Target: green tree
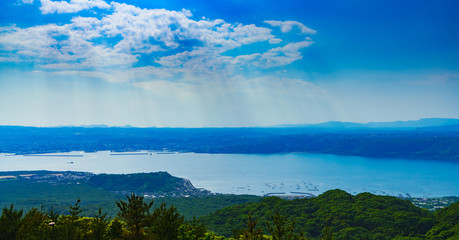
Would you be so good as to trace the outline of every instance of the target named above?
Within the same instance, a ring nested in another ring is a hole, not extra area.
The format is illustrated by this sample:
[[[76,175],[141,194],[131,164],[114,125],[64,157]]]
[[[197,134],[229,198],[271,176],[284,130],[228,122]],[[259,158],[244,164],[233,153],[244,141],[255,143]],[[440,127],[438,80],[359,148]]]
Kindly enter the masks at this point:
[[[426,235],[427,239],[459,239],[459,201],[447,207],[439,210],[435,212],[435,218],[438,223],[429,230]]]
[[[11,203],[10,207],[4,207],[2,211],[2,215],[0,217],[0,239],[5,240],[16,240],[17,238],[17,233],[18,231],[21,226],[21,219],[23,212],[23,210],[18,210],[14,209],[14,205],[12,204]]]
[[[300,234],[295,234],[294,232],[294,228],[295,222],[288,223],[288,219],[284,216],[282,216],[277,210],[276,214],[272,215],[270,218],[272,222],[272,224],[268,222],[267,225],[268,231],[272,236],[273,240],[294,240],[301,239],[301,238]]]
[[[359,227],[349,227],[342,229],[333,235],[333,239],[340,240],[363,240],[370,239],[368,232],[365,228]]]
[[[102,213],[102,209],[100,208],[99,207],[98,213],[91,219],[89,227],[88,239],[95,240],[103,240],[108,239],[107,232],[108,225],[109,223],[109,219],[107,219],[107,213]]]
[[[19,240],[33,240],[46,239],[51,236],[51,230],[48,224],[49,220],[43,210],[43,207],[40,211],[36,208],[33,208],[27,212],[21,221],[21,225],[18,231],[17,238]]]
[[[242,231],[242,235],[240,237],[241,240],[262,240],[264,239],[262,230],[258,228],[256,228],[257,222],[257,220],[252,219],[252,215],[250,214],[248,215],[247,228]]]
[[[206,226],[199,220],[195,217],[190,221],[187,221],[183,224],[180,226],[178,239],[181,240],[197,240],[202,238],[206,236],[207,231]]]
[[[184,223],[184,219],[173,205],[167,209],[166,203],[162,203],[159,207],[155,209],[151,218],[150,226],[148,230],[149,234],[155,239],[164,240],[174,240],[178,239],[180,226]]]
[[[324,240],[332,240],[333,238],[333,234],[331,228],[331,227],[326,226],[328,227],[324,227],[321,234],[321,238],[319,239]]]
[[[114,218],[108,225],[107,232],[107,237],[111,240],[120,240],[122,239],[124,234],[123,227],[123,222],[121,222],[118,218]]]
[[[80,199],[78,199],[74,205],[69,205],[69,211],[70,215],[64,216],[60,216],[58,222],[56,222],[56,235],[60,238],[70,240],[79,240],[83,238],[83,230],[85,230],[85,226],[82,226],[82,222],[80,218],[80,215],[82,211],[80,207]]]
[[[75,202],[74,206],[69,206],[69,210],[70,216],[71,216],[73,220],[77,220],[80,216],[80,215],[82,212],[81,208],[80,207],[80,201],[81,203],[80,199],[77,199],[76,204]]]
[[[59,213],[54,210],[54,206],[53,205],[49,211],[48,211],[46,215],[48,219],[52,221],[53,222],[58,222],[60,216]]]
[[[137,240],[145,239],[145,229],[148,225],[149,220],[151,215],[150,210],[153,205],[153,201],[148,202],[144,202],[144,197],[134,194],[129,195],[131,196],[127,196],[127,201],[117,201],[116,204],[120,211],[118,213],[118,217],[124,221],[127,225],[128,231],[126,236],[128,239]]]

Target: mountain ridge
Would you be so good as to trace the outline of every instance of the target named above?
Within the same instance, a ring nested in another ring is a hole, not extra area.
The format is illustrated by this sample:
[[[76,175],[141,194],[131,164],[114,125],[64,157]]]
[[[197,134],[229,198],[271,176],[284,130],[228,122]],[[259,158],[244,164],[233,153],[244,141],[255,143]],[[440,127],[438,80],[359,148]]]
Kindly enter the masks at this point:
[[[417,120],[400,121],[382,122],[377,122],[359,123],[353,122],[331,121],[314,124],[290,124],[276,125],[272,127],[280,128],[352,128],[356,129],[361,128],[415,128],[438,127],[451,126],[455,125],[459,125],[459,119],[451,118],[424,118]]]
[[[153,126],[145,127],[133,126],[128,124],[123,126],[119,125],[113,126],[102,124],[74,125],[41,126],[30,126],[8,125],[0,125],[0,127],[13,127],[36,128],[81,128],[85,129],[102,128],[106,129],[110,128],[127,129],[131,128],[136,129],[239,129],[262,128],[341,128],[356,129],[361,128],[365,129],[380,128],[414,128],[437,127],[459,125],[459,119],[453,118],[420,118],[422,119],[415,120],[375,122],[360,123],[356,122],[340,121],[330,121],[315,123],[284,124],[265,126],[249,126],[227,127],[222,126],[216,127],[159,127]]]

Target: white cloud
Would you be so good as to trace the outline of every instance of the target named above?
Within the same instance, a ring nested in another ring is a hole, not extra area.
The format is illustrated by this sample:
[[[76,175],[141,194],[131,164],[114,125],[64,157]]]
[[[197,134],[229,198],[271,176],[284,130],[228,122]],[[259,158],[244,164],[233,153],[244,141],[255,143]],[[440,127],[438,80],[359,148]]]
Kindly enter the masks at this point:
[[[269,43],[272,44],[277,44],[283,41],[282,40],[282,39],[277,38],[273,38],[269,40]]]
[[[34,0],[23,0],[21,1],[25,4],[33,4]]]
[[[44,60],[40,58],[56,57],[60,58],[58,51],[54,46],[59,42],[54,37],[61,35],[61,32],[66,32],[65,27],[52,24],[49,25],[39,26],[23,29],[14,26],[8,27],[0,28],[0,46],[2,46],[2,50],[11,51],[15,52],[26,59],[31,58],[42,60]]]
[[[20,62],[21,60],[17,57],[4,57],[0,56],[0,62]]]
[[[205,20],[195,21],[190,19],[191,14],[188,10],[176,11],[171,11],[163,9],[143,9],[130,5],[117,3],[113,2],[112,5],[114,9],[113,13],[101,19],[98,23],[100,25],[99,32],[107,36],[122,36],[122,39],[116,47],[121,51],[133,51],[141,53],[150,53],[179,47],[182,41],[191,40],[197,41],[200,45],[208,47],[213,47],[217,46],[224,51],[248,44],[261,41],[266,41],[273,37],[270,29],[266,28],[258,27],[254,25],[233,25],[219,19],[215,20]]]
[[[234,76],[240,68],[251,68],[255,70],[287,65],[302,58],[301,49],[309,46],[313,41],[292,42],[274,36],[271,29],[250,24],[236,24],[228,23],[221,19],[207,19],[193,20],[190,10],[173,11],[162,9],[144,9],[128,4],[113,2],[109,5],[101,0],[80,0],[60,1],[42,0],[42,13],[54,13],[75,12],[92,8],[109,8],[108,12],[101,17],[73,17],[69,23],[63,25],[51,24],[22,28],[14,26],[0,28],[0,50],[7,53],[1,55],[0,61],[23,61],[34,62],[43,68],[70,73],[89,71],[96,71],[95,76],[113,82],[111,75],[118,76],[121,82],[129,79],[150,77],[163,79],[201,75],[208,79],[218,76]],[[268,42],[272,44],[283,44],[278,47],[250,54],[230,55],[224,54],[229,50],[259,42]],[[276,21],[267,21],[272,25],[276,25],[289,32],[293,27],[297,27],[304,33],[316,32],[299,23],[291,21],[282,22]],[[137,64],[145,68],[133,67]],[[125,72],[130,74],[120,74]]]
[[[248,55],[242,55],[238,56],[234,59],[234,63],[242,65],[246,65],[263,68],[268,68],[288,65],[293,62],[302,58],[300,50],[309,46],[312,44],[312,41],[301,41],[303,42],[290,43],[284,46],[271,49],[264,53],[259,53]]]
[[[41,4],[40,10],[41,10],[43,14],[62,13],[75,13],[80,11],[89,9],[94,8],[106,9],[111,6],[102,0],[70,0],[70,2],[62,1],[40,0]],[[32,0],[24,0],[27,1],[34,1]]]
[[[296,21],[278,21],[270,20],[264,22],[273,26],[280,27],[282,32],[285,33],[292,31],[294,27],[298,28],[303,34],[315,34],[317,33],[316,30],[311,29],[307,27],[301,23]]]
[[[114,49],[101,45],[97,45],[85,39],[85,33],[74,29],[74,26],[69,24],[60,26],[54,24],[50,24],[22,29],[17,27],[8,27],[0,28],[0,45],[2,50],[14,52],[14,56],[20,57],[25,61],[34,61],[43,65],[44,68],[60,69],[63,68],[68,69],[89,68],[111,66],[129,65],[137,61],[136,56],[134,55],[118,52]]]

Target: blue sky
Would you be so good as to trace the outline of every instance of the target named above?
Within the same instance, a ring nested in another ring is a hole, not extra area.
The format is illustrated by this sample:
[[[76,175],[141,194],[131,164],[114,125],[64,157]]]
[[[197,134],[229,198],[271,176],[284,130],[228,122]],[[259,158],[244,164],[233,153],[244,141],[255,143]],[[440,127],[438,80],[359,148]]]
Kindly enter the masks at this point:
[[[5,0],[0,2],[0,113],[0,125],[50,126],[104,124],[114,126],[205,127],[267,126],[281,124],[314,123],[328,121],[350,121],[357,122],[411,120],[430,117],[459,118],[459,18],[457,1],[342,1],[322,0],[300,1],[183,0],[153,1],[131,0],[127,1],[81,0],[56,1],[52,0]]]

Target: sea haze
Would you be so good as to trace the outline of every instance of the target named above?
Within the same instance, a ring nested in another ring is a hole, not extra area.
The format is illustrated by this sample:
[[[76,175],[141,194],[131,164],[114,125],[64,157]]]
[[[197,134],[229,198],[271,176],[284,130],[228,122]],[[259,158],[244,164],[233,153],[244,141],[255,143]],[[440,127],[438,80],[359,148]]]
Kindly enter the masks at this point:
[[[301,192],[317,195],[327,190],[339,188],[351,193],[369,192],[377,194],[399,196],[430,197],[459,195],[459,164],[451,162],[441,161],[391,159],[377,159],[360,157],[317,154],[296,153],[282,154],[208,154],[186,153],[160,154],[156,152],[143,151],[132,154],[102,151],[91,153],[81,152],[35,155],[20,155],[0,154],[1,171],[27,170],[82,171],[97,173],[126,173],[166,171],[176,176],[190,179],[195,186],[207,189],[217,193],[249,194],[264,195],[270,193],[282,193]]]

